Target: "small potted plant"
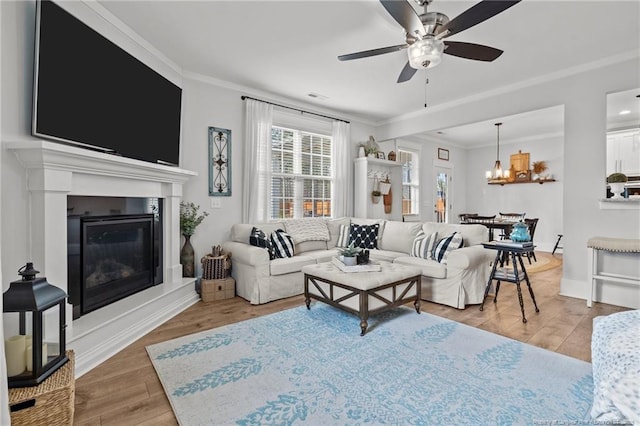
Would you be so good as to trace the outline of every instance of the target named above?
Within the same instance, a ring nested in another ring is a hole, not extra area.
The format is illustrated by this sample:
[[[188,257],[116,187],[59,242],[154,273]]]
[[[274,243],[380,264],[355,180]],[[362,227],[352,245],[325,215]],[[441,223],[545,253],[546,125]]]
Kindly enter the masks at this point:
[[[622,173],[613,173],[607,177],[607,182],[613,195],[611,199],[618,199],[623,198],[621,194],[625,191],[625,184],[628,180],[627,176]]]
[[[380,200],[380,198],[382,194],[379,190],[373,190],[371,194],[372,200],[372,201],[374,204],[378,204]]]
[[[344,264],[348,266],[352,266],[357,264],[357,256],[362,249],[359,247],[355,247],[353,241],[350,245],[345,248],[337,249],[342,259],[340,259]]]

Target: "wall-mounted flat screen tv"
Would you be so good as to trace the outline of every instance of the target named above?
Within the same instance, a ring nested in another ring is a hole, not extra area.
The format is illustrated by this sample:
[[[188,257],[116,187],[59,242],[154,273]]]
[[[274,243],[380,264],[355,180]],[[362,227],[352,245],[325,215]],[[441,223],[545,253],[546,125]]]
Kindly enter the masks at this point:
[[[32,133],[36,136],[97,149],[123,156],[153,162],[179,165],[181,103],[182,89],[98,33],[53,2],[42,0],[37,2],[36,23],[36,51],[34,67],[34,100]]]

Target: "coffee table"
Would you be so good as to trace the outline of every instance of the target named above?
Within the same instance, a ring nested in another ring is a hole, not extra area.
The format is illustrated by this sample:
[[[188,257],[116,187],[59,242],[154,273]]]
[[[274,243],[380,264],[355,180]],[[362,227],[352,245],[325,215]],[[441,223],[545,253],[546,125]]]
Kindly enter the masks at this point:
[[[344,272],[331,263],[323,263],[305,266],[301,269],[304,274],[304,290],[306,307],[310,310],[310,300],[314,299],[328,304],[342,310],[356,315],[360,318],[361,336],[365,335],[368,325],[368,319],[370,315],[376,314],[413,301],[416,312],[420,314],[421,280],[421,269],[385,262],[380,262],[381,270],[377,272]]]

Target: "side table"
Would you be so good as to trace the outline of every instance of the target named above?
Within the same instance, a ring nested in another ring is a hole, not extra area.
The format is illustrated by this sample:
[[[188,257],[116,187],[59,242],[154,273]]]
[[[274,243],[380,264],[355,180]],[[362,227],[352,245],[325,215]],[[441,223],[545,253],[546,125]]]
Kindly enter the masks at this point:
[[[484,295],[483,301],[480,307],[480,311],[483,311],[484,305],[484,301],[488,295],[493,280],[496,280],[496,288],[493,302],[496,303],[500,285],[502,281],[508,282],[516,284],[518,297],[522,315],[522,322],[526,324],[527,320],[525,314],[521,288],[520,284],[523,280],[527,286],[537,314],[539,311],[526,269],[522,258],[522,254],[534,252],[535,246],[523,244],[507,242],[494,241],[482,244],[485,249],[496,250],[496,255]],[[504,268],[504,262],[511,256],[513,270]],[[500,264],[500,269],[497,268]]]
[[[20,425],[36,426],[45,425],[72,425],[74,416],[75,388],[74,352],[70,350],[66,353],[70,360],[37,386],[9,389],[9,401],[11,422],[13,426]]]

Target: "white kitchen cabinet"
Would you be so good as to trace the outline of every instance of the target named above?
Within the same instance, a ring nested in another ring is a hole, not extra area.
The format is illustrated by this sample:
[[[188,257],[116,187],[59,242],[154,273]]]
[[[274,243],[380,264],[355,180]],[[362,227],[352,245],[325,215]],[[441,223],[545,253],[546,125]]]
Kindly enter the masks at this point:
[[[402,166],[399,162],[365,157],[359,157],[354,159],[354,217],[365,218],[395,220],[402,221]],[[379,204],[374,204],[372,200],[371,193],[374,189],[376,182],[383,180],[387,175],[391,183],[392,205],[391,211],[388,215],[384,211],[383,197],[380,197]]]
[[[615,172],[625,173],[628,176],[636,176],[640,175],[640,128],[627,131],[613,132],[607,135],[607,165],[606,170],[607,176]]]

